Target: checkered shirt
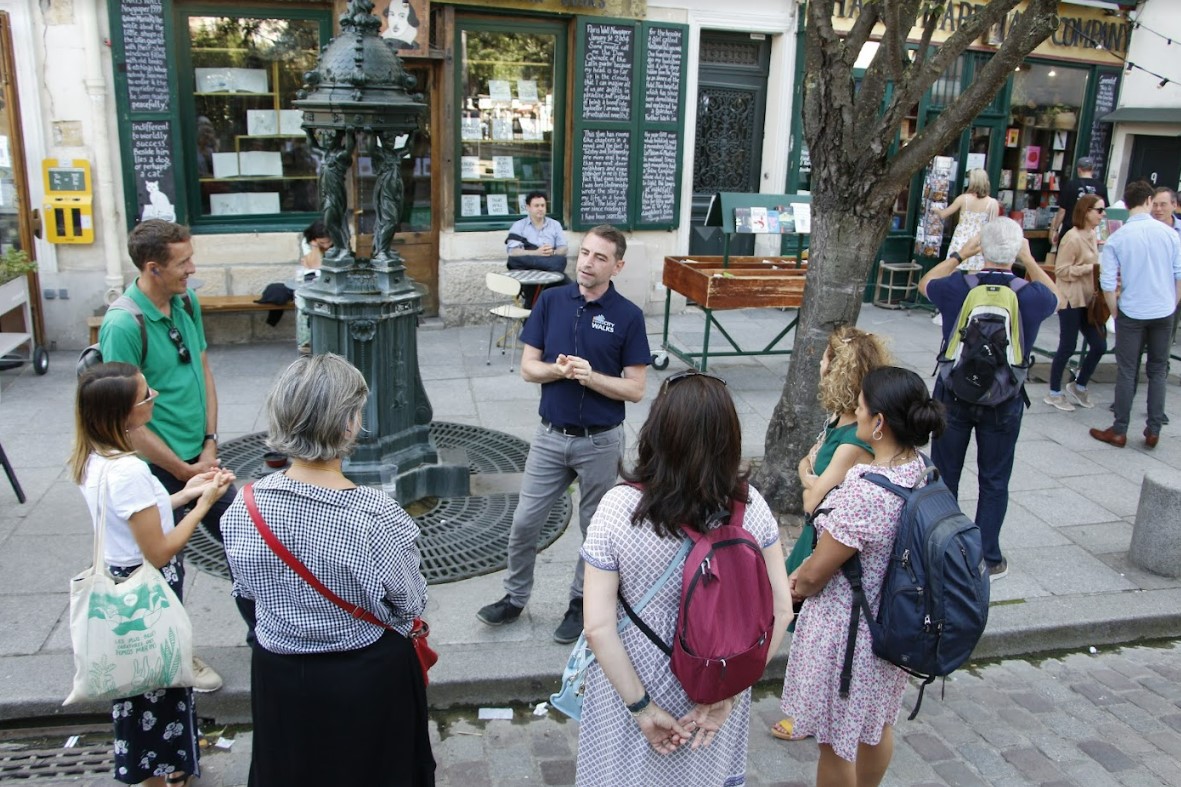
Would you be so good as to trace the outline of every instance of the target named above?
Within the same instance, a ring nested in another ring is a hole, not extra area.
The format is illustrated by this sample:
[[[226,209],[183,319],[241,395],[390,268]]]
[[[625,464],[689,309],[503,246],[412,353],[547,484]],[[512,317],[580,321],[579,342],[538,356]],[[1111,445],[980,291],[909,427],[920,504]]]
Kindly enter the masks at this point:
[[[414,620],[425,608],[427,594],[416,541],[420,531],[412,518],[385,492],[367,487],[337,491],[289,479],[284,473],[275,473],[254,484],[256,502],[262,517],[278,539],[321,582],[347,603],[359,605],[406,636]],[[283,654],[335,652],[359,649],[373,643],[384,634],[384,629],[355,618],[325,598],[275,555],[259,534],[240,494],[221,519],[226,552],[233,576],[233,595],[257,601],[257,641],[270,652]]]

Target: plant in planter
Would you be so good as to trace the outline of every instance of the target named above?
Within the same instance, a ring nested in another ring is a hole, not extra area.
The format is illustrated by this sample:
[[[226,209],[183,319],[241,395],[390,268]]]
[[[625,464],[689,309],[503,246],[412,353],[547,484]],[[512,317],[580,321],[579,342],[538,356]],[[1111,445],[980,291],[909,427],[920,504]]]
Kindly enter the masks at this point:
[[[37,266],[25,251],[11,248],[0,257],[0,285],[12,280],[24,277],[28,272],[36,270]]]

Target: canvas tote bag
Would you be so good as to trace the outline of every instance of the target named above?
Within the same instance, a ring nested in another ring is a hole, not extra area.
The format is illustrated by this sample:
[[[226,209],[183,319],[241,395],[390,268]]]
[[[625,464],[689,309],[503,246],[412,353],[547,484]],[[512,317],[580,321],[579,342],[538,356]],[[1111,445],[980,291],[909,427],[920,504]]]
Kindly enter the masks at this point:
[[[116,581],[106,567],[104,549],[108,490],[107,477],[111,463],[123,457],[114,457],[103,466],[98,484],[98,501],[92,566],[74,577],[70,584],[70,623],[75,665],[73,688],[63,705],[84,701],[106,700],[132,696],[157,689],[193,686],[191,624],[181,603],[158,569],[146,560],[126,580]]]

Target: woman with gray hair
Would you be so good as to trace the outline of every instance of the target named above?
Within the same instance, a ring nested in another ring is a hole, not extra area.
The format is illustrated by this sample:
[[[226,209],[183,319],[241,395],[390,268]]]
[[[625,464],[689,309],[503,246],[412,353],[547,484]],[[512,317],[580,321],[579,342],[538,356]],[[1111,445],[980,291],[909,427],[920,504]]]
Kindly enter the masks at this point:
[[[415,521],[382,490],[356,486],[342,472],[342,459],[350,453],[360,430],[368,387],[361,373],[341,356],[326,354],[299,358],[280,375],[267,398],[268,446],[291,457],[291,467],[260,480],[236,499],[221,521],[234,581],[233,595],[255,599],[258,618],[251,670],[254,736],[251,783],[257,787],[330,784],[433,785],[435,764],[429,739],[424,678],[409,636],[414,618],[424,611],[427,585],[421,573]],[[324,596],[279,556],[264,529],[330,591],[361,611],[353,616]],[[366,612],[381,624],[359,619]]]

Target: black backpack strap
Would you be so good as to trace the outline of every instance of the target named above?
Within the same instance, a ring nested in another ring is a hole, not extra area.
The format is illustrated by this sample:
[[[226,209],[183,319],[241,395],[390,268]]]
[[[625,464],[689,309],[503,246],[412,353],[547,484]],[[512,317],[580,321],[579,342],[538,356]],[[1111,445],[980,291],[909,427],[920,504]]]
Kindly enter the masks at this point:
[[[839,697],[848,698],[851,683],[855,648],[859,626],[860,615],[864,612],[867,621],[873,619],[863,587],[861,566],[859,553],[855,553],[841,567],[841,571],[851,586],[853,597],[851,605],[846,647],[840,678]]]
[[[656,634],[631,607],[626,600],[622,593],[618,593],[618,598],[628,616],[631,620],[649,640],[667,656],[671,658],[672,652],[671,646],[659,638]]]

